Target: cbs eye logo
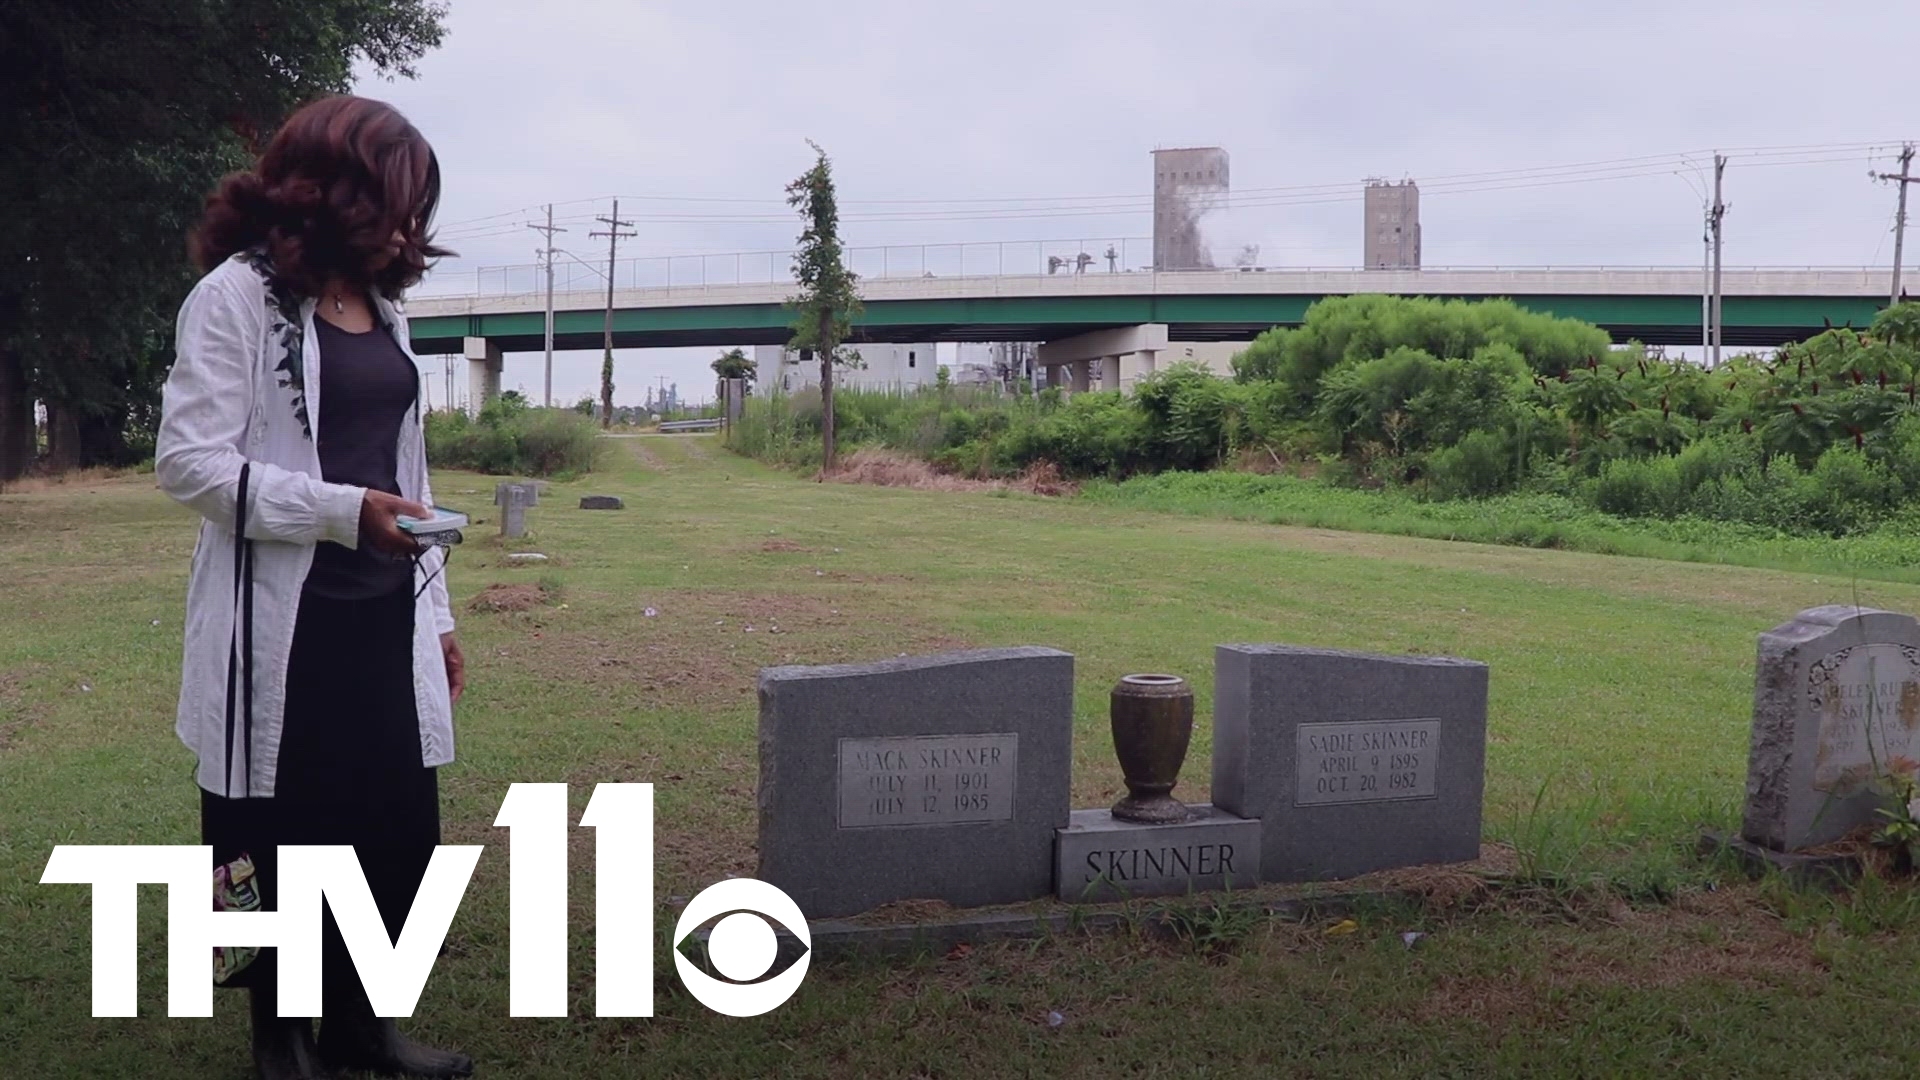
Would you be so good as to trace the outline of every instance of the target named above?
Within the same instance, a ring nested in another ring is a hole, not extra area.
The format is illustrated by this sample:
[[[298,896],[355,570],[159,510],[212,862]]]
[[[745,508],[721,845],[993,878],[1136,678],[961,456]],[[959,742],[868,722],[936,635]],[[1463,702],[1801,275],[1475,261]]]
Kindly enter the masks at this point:
[[[688,903],[676,923],[672,950],[677,972],[683,984],[698,1001],[715,1012],[737,1017],[758,1016],[779,1007],[797,991],[807,972],[812,949],[806,918],[791,898],[777,887],[753,878],[726,879],[703,890]],[[706,957],[722,978],[707,974],[682,949],[693,940],[696,928],[718,917],[706,940]],[[800,941],[802,953],[788,968],[769,976],[778,958],[777,926],[786,930]]]

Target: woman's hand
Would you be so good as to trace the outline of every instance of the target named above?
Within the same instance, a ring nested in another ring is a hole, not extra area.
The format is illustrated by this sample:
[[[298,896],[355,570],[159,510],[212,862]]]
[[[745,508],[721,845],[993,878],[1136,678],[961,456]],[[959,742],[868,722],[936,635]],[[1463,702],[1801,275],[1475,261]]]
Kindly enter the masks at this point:
[[[362,502],[359,526],[360,538],[365,545],[391,555],[405,557],[420,554],[421,548],[416,539],[398,527],[396,518],[403,515],[423,519],[431,516],[427,508],[418,503],[373,489],[367,489]]]
[[[450,702],[457,703],[464,689],[464,657],[454,632],[449,632],[440,635],[450,694]]]

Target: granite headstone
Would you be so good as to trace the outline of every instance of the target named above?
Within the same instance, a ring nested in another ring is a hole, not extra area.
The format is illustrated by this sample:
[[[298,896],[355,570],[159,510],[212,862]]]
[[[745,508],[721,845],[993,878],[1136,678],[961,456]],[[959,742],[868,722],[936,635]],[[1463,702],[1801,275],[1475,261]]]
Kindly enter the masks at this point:
[[[1875,811],[1887,805],[1875,782],[1890,774],[1920,769],[1920,619],[1890,611],[1835,605],[1809,609],[1759,637],[1752,732],[1742,838],[1780,853],[1825,844],[1861,826],[1881,820]]]
[[[1073,657],[1053,648],[1025,647],[966,651],[861,664],[774,667],[760,672],[758,877],[786,891],[811,919],[852,915],[895,900],[931,899],[967,906],[1023,901],[1052,893],[1054,831],[1068,823],[1073,705]]]
[[[1488,667],[1480,662],[1445,657],[1384,655],[1269,644],[1235,644],[1216,647],[1212,803],[1223,811],[1261,820],[1261,879],[1268,881],[1333,880],[1396,867],[1478,859],[1481,835]]]
[[[501,510],[501,534],[503,538],[520,538],[526,536],[525,509],[538,504],[538,490],[530,484],[503,482],[496,486],[495,503]]]
[[[1189,806],[1191,815],[1185,822],[1144,824],[1115,819],[1109,808],[1073,810],[1069,827],[1058,831],[1055,879],[1058,900],[1073,902],[1096,902],[1135,897],[1251,887],[1259,883],[1261,822],[1224,813],[1207,804]]]

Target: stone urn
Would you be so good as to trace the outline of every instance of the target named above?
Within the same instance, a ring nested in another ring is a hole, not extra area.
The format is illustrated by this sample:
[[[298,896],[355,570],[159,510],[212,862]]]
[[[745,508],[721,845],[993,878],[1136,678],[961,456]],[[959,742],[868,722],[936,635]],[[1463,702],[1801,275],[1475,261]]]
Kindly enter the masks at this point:
[[[1190,810],[1171,795],[1190,743],[1194,714],[1194,694],[1186,679],[1166,674],[1136,674],[1123,677],[1111,692],[1110,717],[1114,745],[1129,793],[1112,808],[1113,818],[1132,822],[1161,824],[1188,821]]]

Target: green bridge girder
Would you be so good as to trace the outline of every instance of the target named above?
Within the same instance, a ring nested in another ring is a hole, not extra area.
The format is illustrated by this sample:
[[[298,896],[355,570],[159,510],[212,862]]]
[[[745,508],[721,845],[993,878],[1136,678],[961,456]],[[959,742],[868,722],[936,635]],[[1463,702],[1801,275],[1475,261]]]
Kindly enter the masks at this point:
[[[1259,294],[948,298],[870,301],[855,328],[855,339],[878,342],[969,341],[1048,341],[1096,329],[1164,322],[1175,341],[1244,340],[1273,326],[1298,325],[1318,294]],[[777,303],[616,308],[612,320],[616,348],[774,344],[787,341],[792,313]],[[1701,336],[1701,304],[1698,296],[1560,294],[1509,297],[1527,309],[1591,322],[1607,330],[1615,340],[1674,345],[1697,344]],[[1814,336],[1830,325],[1866,327],[1883,302],[1860,296],[1724,296],[1725,345],[1737,347],[1773,346]],[[534,311],[492,314],[420,316],[411,320],[412,345],[421,354],[460,353],[464,337],[488,337],[506,352],[540,351],[544,342],[544,313]],[[557,311],[554,347],[567,350],[598,349],[603,343],[604,311]]]

